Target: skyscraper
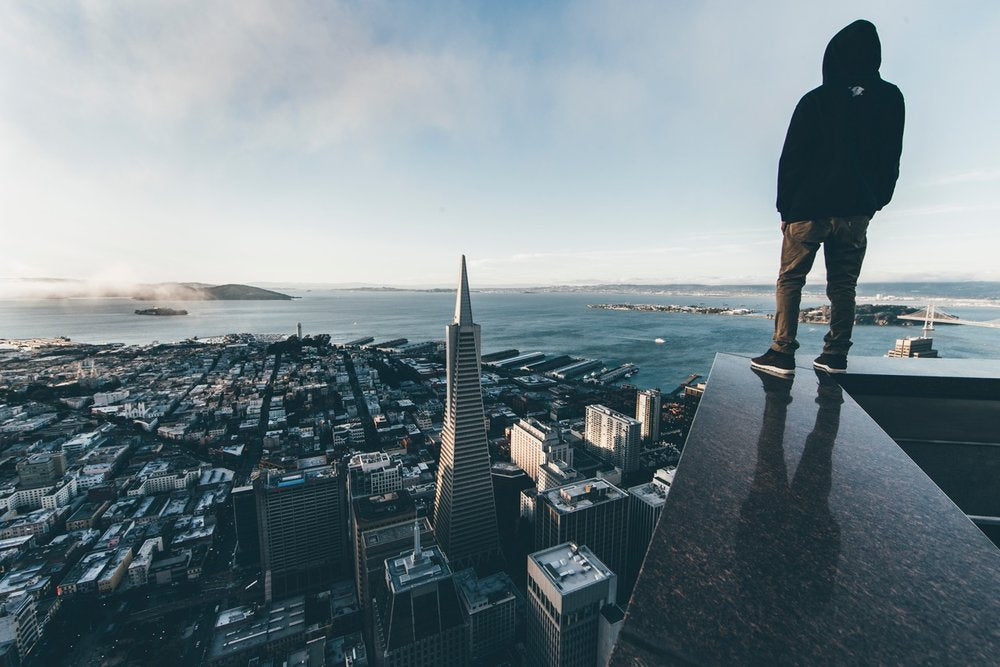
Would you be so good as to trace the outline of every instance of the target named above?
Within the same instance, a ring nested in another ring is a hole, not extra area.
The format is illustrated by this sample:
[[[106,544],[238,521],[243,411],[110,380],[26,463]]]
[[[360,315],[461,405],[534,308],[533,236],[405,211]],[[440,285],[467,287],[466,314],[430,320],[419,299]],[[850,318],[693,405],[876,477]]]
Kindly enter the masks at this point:
[[[558,425],[545,424],[533,418],[519,420],[511,429],[511,461],[526,472],[533,481],[538,482],[538,468],[546,461],[559,460],[571,465],[572,461],[571,451],[568,444],[563,439]]]
[[[459,666],[468,664],[468,629],[458,597],[452,571],[448,560],[439,547],[422,547],[420,539],[420,526],[415,521],[413,530],[414,542],[413,552],[385,560],[386,589],[376,601],[375,614],[375,663],[380,666],[411,665]]]
[[[673,476],[673,470],[659,469],[653,481],[629,488],[629,504],[628,517],[629,521],[627,562],[626,569],[619,579],[625,597],[630,596],[650,542],[663,509]]]
[[[374,564],[379,579],[381,576],[385,558],[400,553],[406,549],[412,537],[411,525],[416,516],[415,504],[406,489],[395,492],[353,499],[351,505],[353,533],[352,537],[354,557],[356,590],[359,602],[367,608],[370,604],[369,576],[371,554],[366,554],[364,533],[388,526],[403,526],[407,530],[406,539],[393,550],[385,552],[378,551]],[[375,546],[381,548],[381,541],[376,541]]]
[[[257,508],[257,502],[253,486],[234,487],[230,495],[232,501],[237,542],[236,561],[242,566],[251,566],[260,564],[260,547]]]
[[[607,662],[599,660],[599,645],[611,645],[613,641],[602,641],[602,636],[611,634],[611,626],[621,622],[620,610],[615,606],[617,577],[588,547],[570,542],[549,547],[528,556],[528,596],[527,655],[530,665],[538,667],[590,667]]]
[[[511,648],[515,640],[516,610],[517,603],[514,582],[505,572],[497,572],[483,578],[477,577],[473,568],[469,568],[454,574],[458,596],[468,625],[470,662],[474,664],[494,664],[498,656]]]
[[[585,441],[589,451],[619,468],[624,475],[638,470],[639,464],[641,422],[602,405],[591,405],[586,407],[585,418]]]
[[[499,541],[490,467],[490,461],[480,379],[480,327],[473,322],[465,257],[463,255],[454,322],[446,327],[447,363],[447,393],[435,498],[434,529],[438,542],[457,568],[489,561],[499,553]]]
[[[538,493],[536,500],[535,515],[535,549],[543,549],[569,541],[589,547],[612,571],[623,572],[626,564],[628,497],[626,493],[604,479],[594,478]]]
[[[322,589],[335,579],[343,568],[346,538],[345,521],[342,507],[340,482],[336,469],[330,466],[320,466],[289,473],[272,473],[254,480],[264,583],[265,600],[270,601]]]
[[[636,418],[641,424],[641,439],[643,443],[651,444],[659,441],[661,410],[661,395],[658,389],[640,390],[637,395]]]

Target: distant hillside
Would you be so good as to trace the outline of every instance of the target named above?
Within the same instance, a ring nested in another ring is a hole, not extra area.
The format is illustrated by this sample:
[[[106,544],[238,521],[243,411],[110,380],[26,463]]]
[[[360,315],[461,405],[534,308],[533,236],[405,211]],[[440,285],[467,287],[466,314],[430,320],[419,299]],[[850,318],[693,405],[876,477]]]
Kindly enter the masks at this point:
[[[160,284],[139,286],[131,296],[137,300],[290,300],[295,298],[282,293],[242,284],[228,284],[213,286],[196,283],[162,283]]]

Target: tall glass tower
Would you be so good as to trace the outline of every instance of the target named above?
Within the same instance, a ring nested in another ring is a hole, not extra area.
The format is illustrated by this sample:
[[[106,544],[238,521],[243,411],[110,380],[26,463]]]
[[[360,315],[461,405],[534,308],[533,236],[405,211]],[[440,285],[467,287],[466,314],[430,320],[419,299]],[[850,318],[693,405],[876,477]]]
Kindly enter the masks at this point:
[[[447,353],[447,394],[434,508],[434,529],[437,540],[455,567],[486,564],[499,554],[499,541],[480,377],[480,327],[473,322],[465,257],[463,255],[454,321],[446,327]]]

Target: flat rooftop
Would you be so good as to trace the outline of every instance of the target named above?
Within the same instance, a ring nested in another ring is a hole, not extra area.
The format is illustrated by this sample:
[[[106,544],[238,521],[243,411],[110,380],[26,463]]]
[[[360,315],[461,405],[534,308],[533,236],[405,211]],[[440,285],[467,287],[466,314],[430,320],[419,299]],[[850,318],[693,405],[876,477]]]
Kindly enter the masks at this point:
[[[639,498],[644,502],[654,507],[661,506],[665,503],[669,488],[655,482],[650,482],[628,488],[630,494]]]
[[[530,559],[535,562],[545,577],[564,595],[610,577],[613,573],[585,546],[578,546],[571,542],[558,545],[529,555]]]
[[[389,455],[382,451],[377,452],[372,452],[355,454],[350,458],[348,466],[350,470],[360,469],[365,472],[386,467],[391,465],[391,459]]]
[[[321,466],[287,473],[277,473],[273,472],[269,474],[266,480],[267,486],[273,488],[283,488],[293,486],[304,483],[307,481],[324,479],[336,477],[336,470],[330,466]]]
[[[545,498],[559,513],[569,513],[624,498],[626,493],[606,480],[599,478],[593,478],[576,482],[542,492],[538,497]]]
[[[513,582],[505,572],[499,572],[480,578],[476,576],[474,569],[470,568],[455,574],[455,580],[462,597],[471,611],[476,611],[516,597]]]
[[[602,414],[630,424],[641,425],[641,422],[621,412],[611,409],[606,406],[599,404],[593,404],[586,407],[586,412],[597,412]]]
[[[449,563],[441,550],[435,546],[430,546],[422,549],[420,554],[417,558],[412,551],[402,556],[386,560],[386,570],[394,592],[404,591],[414,586],[425,584],[432,581],[450,577],[452,573]],[[412,533],[412,523],[410,532]]]
[[[387,526],[376,528],[365,531],[362,535],[362,539],[367,547],[404,540],[408,540],[412,541],[413,535],[413,520],[405,520],[405,521]],[[422,533],[432,531],[429,521],[425,516],[419,519]]]

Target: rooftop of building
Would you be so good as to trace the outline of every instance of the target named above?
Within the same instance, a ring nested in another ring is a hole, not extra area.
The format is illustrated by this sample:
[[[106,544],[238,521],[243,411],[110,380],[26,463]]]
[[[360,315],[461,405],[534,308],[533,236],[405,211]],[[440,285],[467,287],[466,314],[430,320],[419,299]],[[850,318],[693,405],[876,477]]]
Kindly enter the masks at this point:
[[[448,560],[439,547],[435,546],[429,546],[418,551],[412,551],[398,557],[386,559],[386,574],[393,592],[397,593],[437,580],[449,578],[452,574]]]
[[[516,476],[526,474],[515,464],[503,461],[492,462],[491,471],[494,474],[504,476]]]
[[[588,547],[568,542],[530,554],[530,558],[554,587],[564,595],[614,575]]]
[[[476,611],[507,600],[512,600],[516,598],[515,586],[509,575],[502,571],[481,578],[477,576],[473,568],[467,568],[454,574],[460,598],[470,612]]]
[[[561,430],[558,424],[554,424],[543,422],[534,417],[526,417],[518,420],[515,425],[531,433],[537,437],[548,439],[561,439]]]
[[[648,504],[654,506],[662,506],[665,502],[670,488],[654,481],[653,481],[631,487],[627,490],[631,495],[636,497]]]
[[[362,538],[364,540],[366,547],[373,547],[382,544],[391,543],[403,540],[412,540],[413,536],[413,524],[412,520],[407,520],[396,523],[364,531]],[[421,517],[417,519],[421,525],[421,529],[423,533],[433,533],[428,517]]]
[[[313,481],[319,481],[336,478],[337,474],[336,469],[332,466],[325,465],[311,468],[290,472],[269,471],[264,480],[265,486],[269,488],[286,488]]]
[[[250,607],[239,607],[222,611],[217,618],[208,656],[209,660],[219,660],[229,655],[251,650],[300,632],[305,631],[305,598],[300,596],[277,602],[263,609],[255,610]]]
[[[997,435],[1000,422],[1000,362],[985,360],[852,358],[847,373],[831,376],[800,366],[793,378],[780,379],[751,370],[748,356],[720,354],[716,357],[661,516],[637,582],[611,664],[743,664],[747,662],[813,664],[948,662],[958,664],[991,663],[1000,652],[1000,635],[995,622],[1000,589],[1000,553],[990,538],[990,517],[1000,516],[1000,501],[996,495]]]
[[[408,514],[413,514],[415,510],[415,505],[408,490],[403,489],[378,495],[357,498],[353,500],[355,516],[360,523],[369,523],[389,519],[395,516],[403,517]]]
[[[575,482],[539,493],[539,498],[545,498],[559,513],[569,513],[597,505],[618,500],[626,497],[626,493],[606,480],[598,478],[593,478]]]
[[[375,452],[368,452],[355,454],[350,458],[348,466],[350,470],[360,470],[365,472],[386,467],[392,464],[391,458],[385,451],[379,451]]]
[[[641,425],[641,422],[625,414],[607,407],[601,404],[594,404],[586,406],[587,412],[597,412],[626,422],[632,424]]]

